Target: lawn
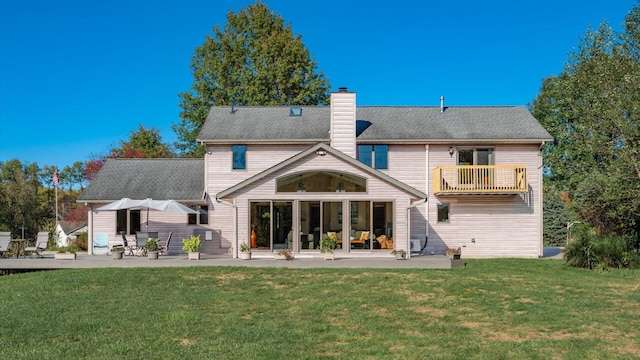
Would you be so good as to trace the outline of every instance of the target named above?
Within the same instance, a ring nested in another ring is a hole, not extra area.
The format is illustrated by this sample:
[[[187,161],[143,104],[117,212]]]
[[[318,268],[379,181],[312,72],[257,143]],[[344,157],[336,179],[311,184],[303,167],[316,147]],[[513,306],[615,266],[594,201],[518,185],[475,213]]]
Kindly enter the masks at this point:
[[[616,270],[601,273],[565,267],[560,260],[468,260],[466,267],[452,270],[380,269],[307,269],[216,267],[107,269],[43,271],[0,277],[0,357],[4,359],[141,359],[309,359],[328,358],[351,359],[625,359],[640,358],[640,271]]]

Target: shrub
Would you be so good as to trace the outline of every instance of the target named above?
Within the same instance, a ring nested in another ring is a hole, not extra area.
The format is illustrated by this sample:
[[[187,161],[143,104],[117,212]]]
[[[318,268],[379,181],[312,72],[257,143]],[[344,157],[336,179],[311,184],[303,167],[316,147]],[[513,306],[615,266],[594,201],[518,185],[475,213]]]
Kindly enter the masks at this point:
[[[587,231],[582,231],[577,233],[573,241],[565,248],[565,260],[567,265],[571,266],[591,269],[622,268],[636,268],[640,267],[640,255],[634,247],[635,238],[627,236],[599,236]]]
[[[84,232],[79,235],[77,239],[73,241],[73,246],[84,251],[88,250],[88,232]]]

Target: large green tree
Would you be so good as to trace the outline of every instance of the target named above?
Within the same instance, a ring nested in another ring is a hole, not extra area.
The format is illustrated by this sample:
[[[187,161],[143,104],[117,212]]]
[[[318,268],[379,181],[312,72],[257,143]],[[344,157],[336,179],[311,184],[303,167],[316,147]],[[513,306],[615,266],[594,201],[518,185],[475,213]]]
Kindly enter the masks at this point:
[[[178,137],[176,148],[185,156],[203,156],[203,149],[195,141],[201,127],[211,107],[225,105],[308,105],[327,104],[330,86],[322,72],[318,72],[316,63],[303,43],[301,35],[294,35],[290,25],[286,25],[281,17],[275,14],[262,2],[257,2],[236,13],[230,11],[227,16],[227,22],[221,30],[216,24],[213,28],[213,35],[207,35],[203,45],[196,48],[191,60],[191,68],[194,79],[191,89],[180,94],[181,121],[172,126]]]
[[[600,234],[620,235],[625,234],[640,234],[640,47],[640,2],[630,12],[626,18],[623,33],[617,34],[605,22],[596,30],[588,30],[578,48],[571,53],[562,73],[544,80],[541,91],[531,106],[532,113],[554,137],[555,141],[544,147],[545,165],[550,171],[549,178],[559,190],[566,193],[574,210]]]
[[[22,164],[19,160],[15,159],[0,163],[0,228],[5,231],[11,231],[14,237],[21,237],[23,233],[26,238],[34,238],[38,231],[48,230],[55,221],[52,209],[53,203],[49,201],[52,193],[50,188],[43,187],[40,181],[41,170],[35,163]]]

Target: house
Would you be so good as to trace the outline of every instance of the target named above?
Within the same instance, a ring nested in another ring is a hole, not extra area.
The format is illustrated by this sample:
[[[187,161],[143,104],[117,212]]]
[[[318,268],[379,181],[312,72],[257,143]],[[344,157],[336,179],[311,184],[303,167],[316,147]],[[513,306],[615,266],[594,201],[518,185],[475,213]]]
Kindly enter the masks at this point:
[[[86,222],[76,221],[71,222],[59,220],[56,226],[55,236],[56,242],[56,246],[62,247],[67,246],[71,246],[75,240],[77,240],[82,233],[87,232],[88,227]]]
[[[130,232],[144,222],[134,210],[117,214],[94,211],[98,204],[126,197],[135,198],[174,199],[198,208],[201,214],[188,221],[185,214],[163,214],[152,211],[149,219],[156,229],[177,231],[182,234],[205,231],[209,253],[237,253],[242,242],[251,246],[255,256],[266,255],[286,247],[299,255],[318,256],[321,236],[333,236],[339,241],[341,256],[387,256],[392,249],[402,249],[413,253],[443,254],[446,248],[461,248],[464,257],[538,257],[542,255],[542,162],[540,147],[552,138],[524,107],[516,106],[492,107],[446,107],[442,98],[439,106],[357,106],[355,93],[343,88],[331,95],[330,106],[213,107],[197,139],[207,148],[204,160],[172,159],[109,160],[80,198],[91,207],[90,228],[108,234],[109,241],[118,237],[116,230],[127,228]],[[188,172],[177,168],[183,162],[199,162]],[[187,187],[191,194],[178,197],[170,192]],[[160,184],[154,180],[153,175],[165,178]]]

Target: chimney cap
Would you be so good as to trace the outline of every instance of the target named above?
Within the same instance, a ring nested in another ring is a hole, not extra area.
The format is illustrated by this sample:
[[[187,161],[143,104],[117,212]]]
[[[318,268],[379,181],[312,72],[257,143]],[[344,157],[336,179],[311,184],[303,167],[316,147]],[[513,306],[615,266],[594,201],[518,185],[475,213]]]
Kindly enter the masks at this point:
[[[338,92],[348,92],[348,88],[346,87],[339,87],[338,90]]]

